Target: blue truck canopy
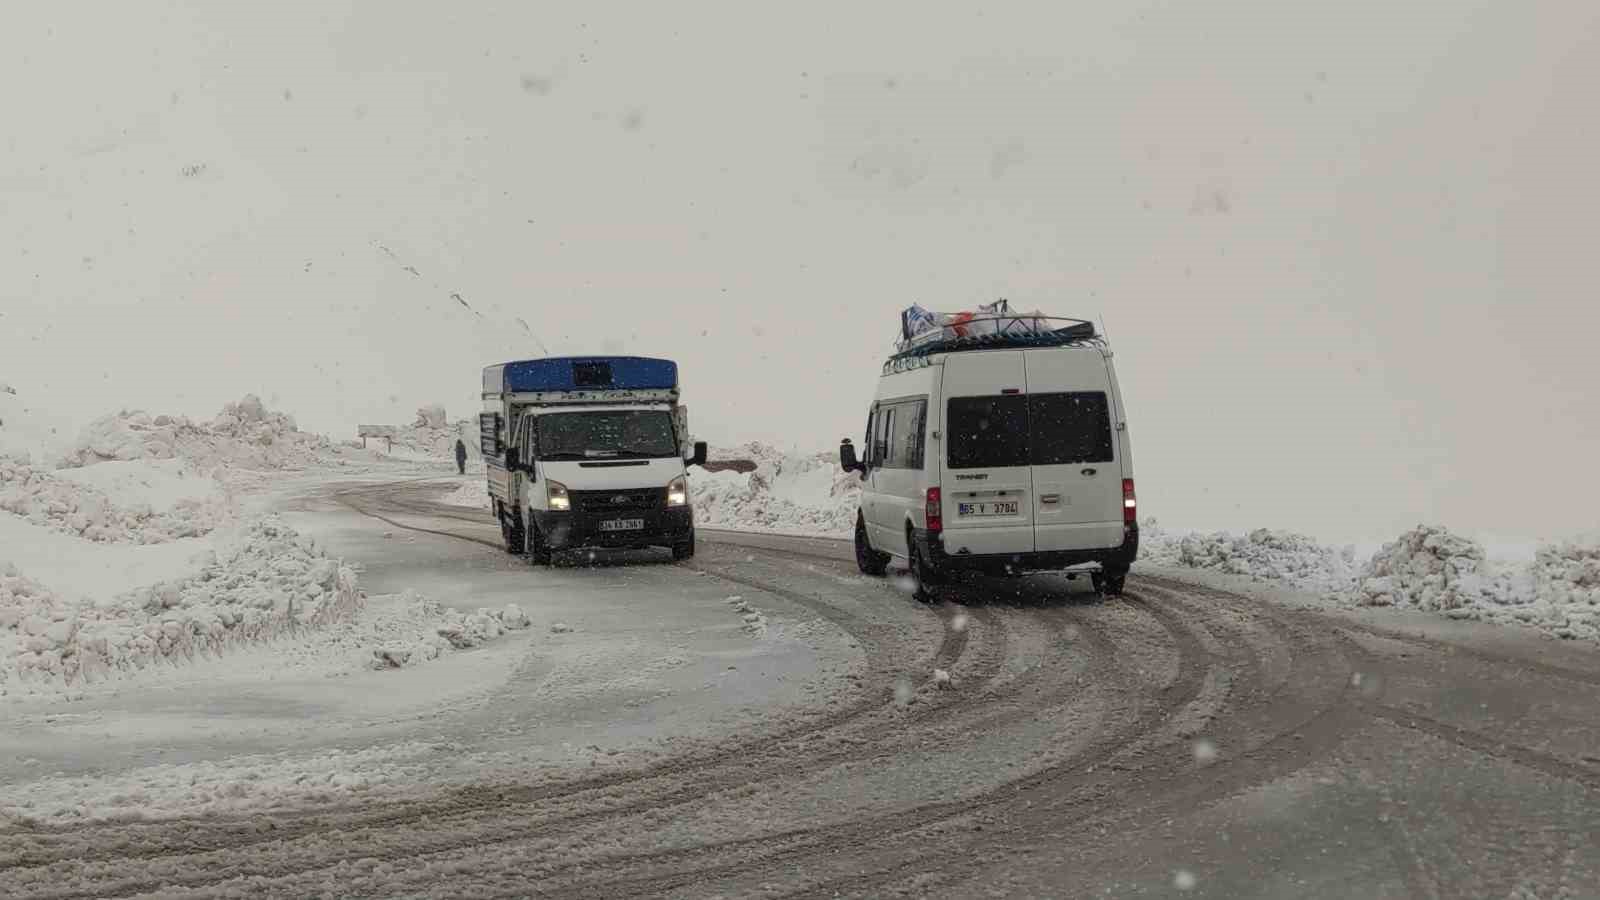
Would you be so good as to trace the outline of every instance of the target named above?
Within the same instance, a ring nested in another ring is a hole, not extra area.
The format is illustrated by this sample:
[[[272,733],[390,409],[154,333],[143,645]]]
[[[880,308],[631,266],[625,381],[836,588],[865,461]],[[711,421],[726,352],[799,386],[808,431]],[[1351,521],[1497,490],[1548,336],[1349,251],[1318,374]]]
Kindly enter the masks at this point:
[[[513,393],[540,393],[570,391],[649,390],[678,390],[678,364],[670,360],[630,356],[588,356],[584,357],[555,357],[514,361],[487,367],[483,371],[483,391],[485,395]]]

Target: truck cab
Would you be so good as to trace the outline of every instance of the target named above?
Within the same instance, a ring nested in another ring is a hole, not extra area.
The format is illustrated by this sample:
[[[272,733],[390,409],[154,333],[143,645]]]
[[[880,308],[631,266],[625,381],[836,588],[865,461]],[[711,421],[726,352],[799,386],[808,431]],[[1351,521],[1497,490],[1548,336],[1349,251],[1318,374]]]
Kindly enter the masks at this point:
[[[688,467],[705,462],[706,444],[688,441],[686,409],[681,405],[676,362],[657,358],[605,356],[548,358],[509,362],[484,369],[484,409],[479,422],[491,496],[508,552],[526,554],[532,564],[549,565],[558,551],[666,547],[679,561],[694,556],[695,529],[688,487]]]

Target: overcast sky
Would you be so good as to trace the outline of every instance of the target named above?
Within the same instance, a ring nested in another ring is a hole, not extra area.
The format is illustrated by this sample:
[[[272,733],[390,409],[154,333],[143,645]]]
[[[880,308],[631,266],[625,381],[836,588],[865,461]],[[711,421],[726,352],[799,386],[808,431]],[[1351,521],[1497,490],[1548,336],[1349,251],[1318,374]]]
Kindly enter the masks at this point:
[[[0,381],[79,422],[122,405],[205,416],[250,390],[314,428],[347,437],[358,421],[397,422],[428,401],[471,415],[482,364],[550,352],[636,352],[680,359],[696,431],[715,442],[763,439],[814,450],[856,431],[903,305],[958,309],[1004,295],[1019,306],[1106,320],[1127,397],[1145,510],[1178,527],[1296,527],[1335,540],[1389,537],[1423,520],[1488,534],[1539,536],[1595,526],[1600,499],[1595,210],[1600,209],[1600,7],[1592,2],[1040,3],[954,13],[937,4],[516,4],[361,2],[107,3],[15,5],[0,33]]]

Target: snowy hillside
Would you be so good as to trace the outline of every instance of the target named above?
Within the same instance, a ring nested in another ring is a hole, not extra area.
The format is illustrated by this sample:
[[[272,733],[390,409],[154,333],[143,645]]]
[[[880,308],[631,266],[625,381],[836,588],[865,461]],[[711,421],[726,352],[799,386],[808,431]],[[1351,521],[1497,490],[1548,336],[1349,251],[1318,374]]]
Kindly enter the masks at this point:
[[[0,698],[76,695],[150,677],[179,666],[237,657],[245,648],[270,646],[296,666],[330,674],[361,668],[407,668],[526,626],[526,617],[514,607],[465,614],[414,595],[368,599],[358,586],[358,566],[332,557],[277,518],[246,514],[240,492],[265,484],[254,472],[345,471],[385,465],[383,454],[338,445],[297,428],[293,419],[248,396],[206,421],[129,410],[101,417],[65,445],[8,404],[6,453],[0,455]]]

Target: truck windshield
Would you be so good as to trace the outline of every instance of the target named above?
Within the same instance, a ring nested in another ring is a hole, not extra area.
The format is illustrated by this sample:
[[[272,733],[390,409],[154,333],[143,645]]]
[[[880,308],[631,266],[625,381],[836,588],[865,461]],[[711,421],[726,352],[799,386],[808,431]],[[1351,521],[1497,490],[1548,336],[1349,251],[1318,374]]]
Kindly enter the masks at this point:
[[[543,414],[537,417],[537,450],[539,458],[547,460],[574,459],[662,458],[677,456],[678,452],[672,415],[664,411],[586,411],[580,412]]]

